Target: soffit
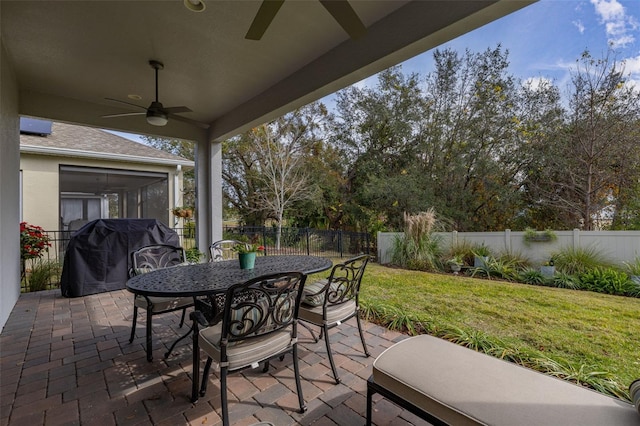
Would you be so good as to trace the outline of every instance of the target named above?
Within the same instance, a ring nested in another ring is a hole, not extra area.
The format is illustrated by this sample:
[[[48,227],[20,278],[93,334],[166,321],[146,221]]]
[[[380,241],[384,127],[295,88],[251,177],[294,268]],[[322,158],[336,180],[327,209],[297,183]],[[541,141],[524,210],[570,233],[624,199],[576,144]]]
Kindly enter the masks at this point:
[[[244,36],[260,6],[260,1],[205,1],[207,6],[203,13],[188,12],[181,1],[21,1],[3,0],[0,5],[2,43],[14,68],[20,87],[20,114],[127,131],[199,140],[225,138],[329,94],[533,2],[515,0],[351,1],[352,6],[367,28],[367,34],[359,40],[351,40],[318,0],[286,1],[260,41],[246,40]],[[186,105],[193,111],[182,116],[210,124],[208,131],[174,120],[164,127],[149,126],[142,116],[103,119],[101,115],[133,111],[127,107],[104,99],[110,97],[146,106],[155,98],[154,74],[147,62],[152,59],[163,61],[165,68],[159,74],[159,95],[164,107]],[[127,99],[129,94],[142,95],[141,101]]]

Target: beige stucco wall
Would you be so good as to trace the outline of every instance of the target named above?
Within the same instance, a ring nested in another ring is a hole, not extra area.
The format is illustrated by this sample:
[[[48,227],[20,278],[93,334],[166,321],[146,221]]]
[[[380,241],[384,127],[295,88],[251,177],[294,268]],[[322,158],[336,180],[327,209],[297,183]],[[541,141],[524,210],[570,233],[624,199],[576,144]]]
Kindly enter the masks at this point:
[[[19,97],[16,78],[8,57],[5,51],[0,34],[0,243],[0,329],[3,328],[20,294],[20,268],[19,233],[19,124],[18,109]]]
[[[59,230],[60,207],[59,202],[59,181],[58,174],[60,165],[93,167],[135,171],[143,171],[167,173],[168,177],[169,204],[167,210],[170,206],[181,205],[182,199],[174,200],[175,188],[174,177],[178,172],[179,189],[182,189],[182,171],[177,171],[175,166],[167,166],[116,161],[94,160],[86,158],[60,157],[49,155],[43,155],[27,153],[21,153],[20,158],[20,166],[23,176],[23,220],[42,227],[46,230]],[[169,226],[173,227],[173,216],[168,214]]]

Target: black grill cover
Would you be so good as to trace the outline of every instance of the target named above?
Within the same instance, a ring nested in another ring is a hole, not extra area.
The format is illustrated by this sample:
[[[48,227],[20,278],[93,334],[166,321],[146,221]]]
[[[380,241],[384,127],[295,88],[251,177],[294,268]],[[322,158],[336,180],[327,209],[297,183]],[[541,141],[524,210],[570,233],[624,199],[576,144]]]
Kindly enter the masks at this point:
[[[74,233],[71,237],[65,254],[61,279],[61,289],[63,297],[77,297],[125,288],[131,263],[130,253],[141,247],[154,244],[168,244],[176,246],[180,245],[179,236],[169,227],[154,219],[100,219],[88,223]]]

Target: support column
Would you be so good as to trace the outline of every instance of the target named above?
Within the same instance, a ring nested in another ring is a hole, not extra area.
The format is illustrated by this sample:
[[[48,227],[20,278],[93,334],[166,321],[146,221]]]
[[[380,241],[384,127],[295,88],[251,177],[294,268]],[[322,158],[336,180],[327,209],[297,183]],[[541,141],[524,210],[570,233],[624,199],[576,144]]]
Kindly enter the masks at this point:
[[[212,242],[222,239],[222,144],[213,140],[198,141],[196,149],[196,218],[197,238],[196,243],[200,251],[207,253],[208,247]]]

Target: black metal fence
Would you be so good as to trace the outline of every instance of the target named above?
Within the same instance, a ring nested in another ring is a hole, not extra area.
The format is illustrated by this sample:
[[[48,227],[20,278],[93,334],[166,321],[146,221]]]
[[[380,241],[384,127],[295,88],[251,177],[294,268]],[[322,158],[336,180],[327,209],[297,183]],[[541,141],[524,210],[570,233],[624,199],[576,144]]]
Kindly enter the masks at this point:
[[[307,228],[282,228],[278,242],[278,231],[276,227],[253,227],[241,226],[231,227],[227,226],[223,228],[224,239],[236,239],[259,244],[265,247],[265,255],[284,254],[300,254],[343,258],[363,254],[374,254],[375,250],[372,244],[372,240],[368,234],[364,233],[334,230],[322,230]]]
[[[362,233],[343,231],[320,230],[308,228],[283,228],[280,235],[280,242],[278,246],[278,235],[276,227],[224,227],[223,234],[225,239],[235,239],[252,242],[264,246],[266,255],[291,254],[301,254],[339,258],[354,256],[360,254],[367,254],[374,255],[376,251],[373,242],[368,233]],[[36,291],[59,288],[63,262],[65,254],[71,235],[70,231],[45,231],[50,239],[51,246],[41,259],[27,260],[22,268],[21,287],[22,292]],[[186,250],[196,248],[195,231],[193,226],[185,228],[174,228]]]

